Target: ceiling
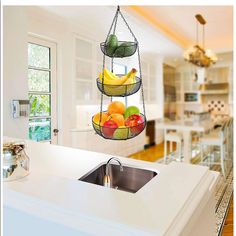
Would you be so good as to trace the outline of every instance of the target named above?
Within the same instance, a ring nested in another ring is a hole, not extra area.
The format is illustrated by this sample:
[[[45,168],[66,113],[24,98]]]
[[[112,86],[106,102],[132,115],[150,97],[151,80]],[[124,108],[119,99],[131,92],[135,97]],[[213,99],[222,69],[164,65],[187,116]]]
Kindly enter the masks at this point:
[[[106,37],[116,11],[116,6],[44,6],[40,8],[49,12],[57,15],[66,19],[74,25],[79,29],[83,28],[91,33],[96,36],[95,40],[102,42]],[[161,32],[154,30],[152,26],[140,17],[138,17],[134,14],[127,12],[130,10],[125,7],[121,7],[121,10],[125,18],[129,25],[139,42],[142,53],[149,56],[158,54],[167,55],[181,55],[182,49],[179,45],[174,42]],[[124,24],[119,16],[118,24],[119,26],[116,31],[119,39],[124,37],[130,36],[128,29]]]
[[[196,35],[196,25],[195,14],[201,14],[207,22],[205,26],[205,42],[206,48],[210,48],[215,52],[227,52],[233,50],[233,7],[227,6],[123,6],[121,10],[139,42],[141,50],[150,56],[151,55],[161,54],[165,56],[182,57],[183,49],[187,48],[191,45],[195,43]],[[40,8],[66,19],[70,22],[91,32],[95,35],[97,41],[104,40],[107,34],[116,10],[116,6],[44,6]],[[122,34],[122,29],[117,29],[118,33],[118,38],[126,36],[129,31]],[[122,28],[127,30],[125,26]],[[201,37],[201,30],[199,34]]]
[[[233,50],[233,6],[130,6],[128,8],[131,13],[142,18],[145,21],[151,25],[157,30],[163,33],[168,37],[174,41],[179,45],[186,48],[196,42],[196,23],[195,14],[201,14],[207,22],[205,26],[205,47],[211,49],[216,52],[224,52]],[[202,28],[203,27],[199,26],[199,36],[202,36]]]

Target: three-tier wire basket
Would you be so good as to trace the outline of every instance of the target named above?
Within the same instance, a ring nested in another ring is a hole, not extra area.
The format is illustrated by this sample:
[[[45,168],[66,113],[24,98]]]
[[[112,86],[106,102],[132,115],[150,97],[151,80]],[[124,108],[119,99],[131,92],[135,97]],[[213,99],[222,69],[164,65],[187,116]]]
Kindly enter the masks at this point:
[[[97,134],[106,139],[119,140],[125,140],[133,138],[140,134],[146,128],[146,121],[144,97],[141,68],[139,45],[137,40],[120,10],[120,7],[118,6],[114,17],[105,41],[100,44],[100,47],[103,54],[103,69],[96,81],[98,89],[101,93],[101,97],[100,112],[92,117],[92,121],[93,127]],[[110,97],[112,103],[114,97],[123,97],[125,101],[124,107],[128,112],[123,113],[116,115],[125,121],[120,125],[113,125],[114,123],[106,121],[113,118],[115,115],[109,114],[109,110],[104,110],[104,95]],[[138,65],[138,69],[132,69],[127,75],[119,74],[114,75],[113,72],[115,58],[126,58],[137,54]],[[132,37],[133,41],[119,41],[116,35],[116,31],[119,16],[124,23]],[[127,106],[129,96],[137,93],[141,88],[141,106],[142,112],[134,106]],[[106,68],[106,58],[108,58],[110,63],[110,72]],[[105,77],[109,75],[109,80]],[[121,79],[117,81],[117,77]],[[124,83],[120,83],[121,81],[125,81]]]

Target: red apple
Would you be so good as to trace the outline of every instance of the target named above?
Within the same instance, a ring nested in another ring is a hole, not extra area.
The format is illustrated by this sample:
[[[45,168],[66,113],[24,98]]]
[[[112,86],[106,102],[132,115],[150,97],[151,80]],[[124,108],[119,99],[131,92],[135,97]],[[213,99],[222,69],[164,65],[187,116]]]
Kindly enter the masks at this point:
[[[139,134],[143,130],[145,126],[145,122],[143,117],[140,115],[134,114],[130,116],[125,120],[125,126],[131,127],[130,128],[130,132],[134,135]]]
[[[108,120],[104,122],[102,127],[102,131],[103,135],[107,138],[112,138],[113,136],[113,134],[118,127],[117,123],[115,121],[111,120]]]

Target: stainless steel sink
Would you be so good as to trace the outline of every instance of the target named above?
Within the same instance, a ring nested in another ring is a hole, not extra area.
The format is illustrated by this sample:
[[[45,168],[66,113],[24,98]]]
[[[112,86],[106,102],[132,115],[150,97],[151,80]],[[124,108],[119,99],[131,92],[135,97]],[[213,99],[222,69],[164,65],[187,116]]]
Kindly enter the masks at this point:
[[[115,164],[110,164],[109,169],[109,174],[111,182],[111,187],[116,189],[125,191],[133,193],[135,193],[140,189],[154,177],[158,174],[157,173],[153,171],[142,169],[127,166],[123,166],[123,171],[120,171],[120,166]],[[94,184],[103,186],[103,181],[105,174],[106,168],[106,164],[102,164],[97,167],[89,172],[79,179],[78,180]]]

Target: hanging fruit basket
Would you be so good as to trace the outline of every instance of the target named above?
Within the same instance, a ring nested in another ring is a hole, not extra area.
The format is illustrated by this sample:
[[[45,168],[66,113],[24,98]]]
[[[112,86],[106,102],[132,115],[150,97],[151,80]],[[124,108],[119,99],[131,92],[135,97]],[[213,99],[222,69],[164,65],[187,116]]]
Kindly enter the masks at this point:
[[[118,6],[108,34],[106,40],[100,44],[101,50],[103,53],[103,69],[96,81],[98,89],[101,93],[101,100],[100,111],[92,117],[92,122],[95,132],[105,139],[120,140],[125,140],[136,137],[138,135],[145,129],[146,125],[145,107],[143,90],[140,58],[138,41],[129,26],[121,12],[119,6]],[[133,68],[126,74],[116,74],[113,72],[114,60],[117,58],[129,57],[135,54],[137,51],[138,63],[138,68]],[[117,22],[119,16],[121,17],[133,38],[133,41],[120,41],[115,34]],[[132,105],[128,105],[128,97],[138,92],[141,88],[142,100],[142,111],[137,107]],[[103,96],[105,95],[111,97],[111,102],[105,110],[103,107]],[[113,97],[122,97],[125,99],[125,103],[118,101],[113,101]],[[110,71],[106,67],[106,56],[110,58]]]
[[[101,93],[105,94],[106,96],[121,97],[125,97],[136,93],[140,89],[142,80],[139,77],[135,76],[136,77],[132,78],[131,82],[128,81],[131,80],[129,79],[124,80],[129,82],[125,82],[123,84],[119,85],[113,84],[109,84],[109,82],[105,83],[107,82],[102,83],[102,79],[101,78],[97,78],[97,86]],[[117,77],[119,77],[121,79],[125,77],[125,75],[118,74]],[[113,82],[115,83],[114,80]]]
[[[111,119],[110,121],[110,125],[107,121],[107,125],[100,125],[95,122],[94,121],[94,116],[93,118],[93,122],[92,120],[93,127],[97,134],[98,134],[104,138],[107,139],[120,140],[124,140],[129,139],[135,137],[141,133],[144,129],[146,126],[146,119],[144,115],[140,113],[139,115],[132,115],[128,118],[126,119],[125,124],[124,126],[119,126],[115,125]]]
[[[123,41],[115,41],[116,40],[116,38],[111,38],[114,35],[110,35],[110,40],[109,38],[108,41],[109,42],[102,42],[100,45],[102,51],[106,56],[111,57],[120,58],[133,56],[132,55],[136,52],[138,44],[137,42]],[[114,44],[114,41],[116,42]]]

